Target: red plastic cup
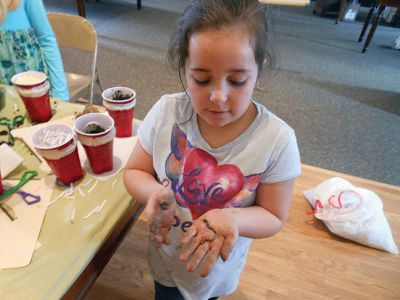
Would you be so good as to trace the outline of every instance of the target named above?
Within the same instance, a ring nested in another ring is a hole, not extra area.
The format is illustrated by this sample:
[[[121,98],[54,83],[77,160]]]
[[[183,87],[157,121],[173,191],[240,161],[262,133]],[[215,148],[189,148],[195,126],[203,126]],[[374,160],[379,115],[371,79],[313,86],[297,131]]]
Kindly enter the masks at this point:
[[[115,133],[114,121],[110,116],[100,113],[91,113],[80,116],[75,122],[75,129],[78,139],[83,146],[87,155],[89,163],[93,173],[100,174],[114,170],[113,169],[113,144]],[[98,133],[86,133],[85,130],[86,126],[91,123],[95,123],[101,126],[106,131]]]
[[[52,116],[51,106],[50,102],[49,93],[50,85],[48,81],[45,73],[34,71],[28,71],[20,73],[13,76],[11,80],[17,91],[21,97],[27,110],[28,114],[30,118],[33,122],[45,122],[49,120]]]
[[[53,124],[41,128],[33,135],[32,140],[35,149],[46,161],[58,179],[67,185],[80,179],[83,177],[83,173],[79,157],[77,146],[77,140],[73,130],[69,126],[62,124]]]
[[[128,137],[132,136],[132,123],[134,115],[134,111],[136,104],[136,92],[132,89],[125,87],[113,87],[106,90],[102,93],[103,103],[107,110],[109,114],[113,119],[115,124],[116,132],[116,137]],[[113,96],[118,90],[125,94],[132,95],[129,99],[121,100],[113,100]]]

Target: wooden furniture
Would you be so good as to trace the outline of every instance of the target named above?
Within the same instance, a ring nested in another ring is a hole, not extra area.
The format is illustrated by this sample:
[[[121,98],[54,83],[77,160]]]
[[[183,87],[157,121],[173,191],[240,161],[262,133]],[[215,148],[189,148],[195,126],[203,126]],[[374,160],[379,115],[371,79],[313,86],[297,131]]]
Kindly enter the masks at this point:
[[[348,0],[341,0],[340,3],[338,12],[336,20],[335,24],[336,23],[337,25],[339,21],[342,20],[346,5],[347,1]]]
[[[376,30],[377,26],[380,21],[382,17],[383,10],[387,7],[396,7],[400,8],[400,0],[376,0],[372,5],[369,11],[358,40],[360,42],[362,41],[367,29],[369,25],[373,14],[377,7],[378,9],[376,14],[373,18],[372,24],[366,40],[363,47],[362,52],[363,53],[365,53],[373,37]]]
[[[77,4],[77,7],[79,16],[86,18],[85,2],[85,0],[80,0],[76,0]],[[142,0],[137,0],[137,9],[140,10],[142,6]],[[99,2],[101,0],[96,0],[96,2]],[[87,1],[89,0],[86,0]]]
[[[85,1],[86,0],[76,0],[77,6],[77,8],[79,16],[86,18]]]
[[[253,242],[245,269],[238,290],[231,296],[225,299],[319,299],[396,299],[400,294],[400,287],[398,283],[400,276],[400,257],[386,252],[363,246],[331,234],[324,224],[306,213],[311,208],[303,195],[303,191],[315,187],[324,180],[337,176],[344,178],[356,186],[372,190],[379,195],[384,205],[385,214],[390,224],[395,241],[400,247],[400,187],[377,182],[307,165],[302,165],[302,175],[296,180],[293,200],[288,222],[280,233],[273,237]]]
[[[338,12],[339,10],[339,8],[342,2],[346,3],[346,0],[316,0],[315,3],[313,11],[313,13],[317,15],[317,16],[321,16],[325,13],[330,12]]]
[[[375,300],[380,299],[398,299],[400,294],[400,257],[392,254],[358,244],[331,234],[324,224],[306,213],[311,209],[302,192],[316,186],[324,180],[338,176],[350,181],[353,185],[370,189],[379,195],[383,202],[385,214],[391,226],[394,239],[400,247],[400,187],[352,176],[307,165],[302,165],[302,175],[296,179],[294,194],[288,222],[280,233],[270,238],[253,241],[244,271],[241,276],[239,287],[232,295],[220,298],[226,300],[261,299],[306,299],[310,300],[347,299]],[[154,299],[153,283],[147,263],[147,252],[148,224],[140,219],[128,235],[87,295],[86,300],[109,299]]]
[[[75,183],[75,187],[91,178],[91,183],[81,189],[82,193],[74,193],[71,199],[63,197],[47,208],[46,214],[38,240],[41,245],[33,254],[30,264],[21,268],[0,270],[0,299],[82,299],[101,272],[142,211],[142,206],[136,201],[131,198],[124,188],[122,171],[106,181],[97,180],[85,171],[84,178],[80,181]],[[9,175],[6,179],[18,179],[22,171],[33,169],[39,171],[40,176],[47,176],[44,172],[39,170],[40,162],[22,140],[16,139],[13,148],[18,154],[24,158],[22,165]],[[14,88],[5,86],[5,106],[1,111],[1,115],[9,118],[13,116],[14,104],[18,110],[18,114],[25,114],[25,108]],[[52,99],[51,102],[54,113],[52,120],[58,119],[73,115],[83,110],[84,106],[77,104]],[[83,217],[100,203],[105,203],[100,212],[87,219]],[[66,187],[55,186],[52,195],[52,201],[64,191]],[[70,221],[72,208],[76,209],[74,222]],[[135,132],[140,121],[135,120]],[[23,126],[29,126],[30,121],[26,120]]]
[[[103,91],[97,69],[97,52],[98,46],[96,30],[92,24],[86,19],[80,16],[61,13],[48,13],[47,16],[56,37],[57,43],[60,48],[64,48],[75,49],[79,51],[91,54],[91,65],[90,72],[86,70],[86,74],[65,72],[65,76],[67,81],[70,99],[71,102],[77,102],[81,97],[82,92],[86,92],[89,96],[89,104],[92,104],[93,100],[95,82],[100,87],[100,91]],[[64,64],[69,65],[63,57]]]

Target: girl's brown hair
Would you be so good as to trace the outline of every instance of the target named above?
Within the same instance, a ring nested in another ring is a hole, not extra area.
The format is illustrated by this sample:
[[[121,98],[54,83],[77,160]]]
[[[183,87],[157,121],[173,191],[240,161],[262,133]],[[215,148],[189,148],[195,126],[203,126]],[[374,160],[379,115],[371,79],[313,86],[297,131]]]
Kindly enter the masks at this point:
[[[186,8],[178,21],[176,30],[171,40],[167,56],[167,60],[173,68],[184,72],[185,65],[188,55],[188,50],[189,40],[193,33],[211,30],[218,30],[224,27],[235,26],[244,26],[248,32],[254,47],[255,59],[258,66],[259,75],[265,62],[271,66],[274,60],[272,52],[269,42],[269,20],[266,6],[261,4],[256,0],[193,0]]]

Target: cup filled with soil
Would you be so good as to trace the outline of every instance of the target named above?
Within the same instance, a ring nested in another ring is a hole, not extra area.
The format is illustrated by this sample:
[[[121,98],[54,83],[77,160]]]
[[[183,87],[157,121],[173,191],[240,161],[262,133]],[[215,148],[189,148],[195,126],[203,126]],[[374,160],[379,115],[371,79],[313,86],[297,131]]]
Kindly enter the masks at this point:
[[[103,103],[109,114],[113,119],[115,124],[116,132],[116,137],[128,137],[132,136],[132,124],[134,115],[134,111],[136,104],[136,92],[132,89],[125,87],[113,87],[106,90],[102,93]]]
[[[100,174],[114,170],[113,169],[113,143],[115,135],[115,131],[114,120],[108,115],[101,113],[89,113],[78,117],[75,121],[74,129],[77,134],[78,139],[83,146],[87,155],[90,166],[94,174]]]

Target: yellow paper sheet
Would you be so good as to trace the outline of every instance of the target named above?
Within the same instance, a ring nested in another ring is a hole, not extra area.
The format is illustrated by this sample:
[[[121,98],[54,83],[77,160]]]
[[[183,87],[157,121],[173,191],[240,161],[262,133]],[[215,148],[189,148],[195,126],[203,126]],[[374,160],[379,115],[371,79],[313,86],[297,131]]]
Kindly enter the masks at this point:
[[[40,180],[32,180],[25,184],[21,189],[34,195],[40,195],[41,201],[35,204],[29,205],[24,202],[19,194],[15,193],[11,195],[8,199],[1,201],[12,208],[17,218],[16,220],[11,221],[4,212],[0,209],[0,269],[14,268],[26,266],[30,263],[32,256],[37,244],[37,240],[45,215],[47,209],[47,205],[51,197],[55,182],[55,176],[47,176]],[[5,180],[3,185],[15,186],[19,181],[16,180]]]

